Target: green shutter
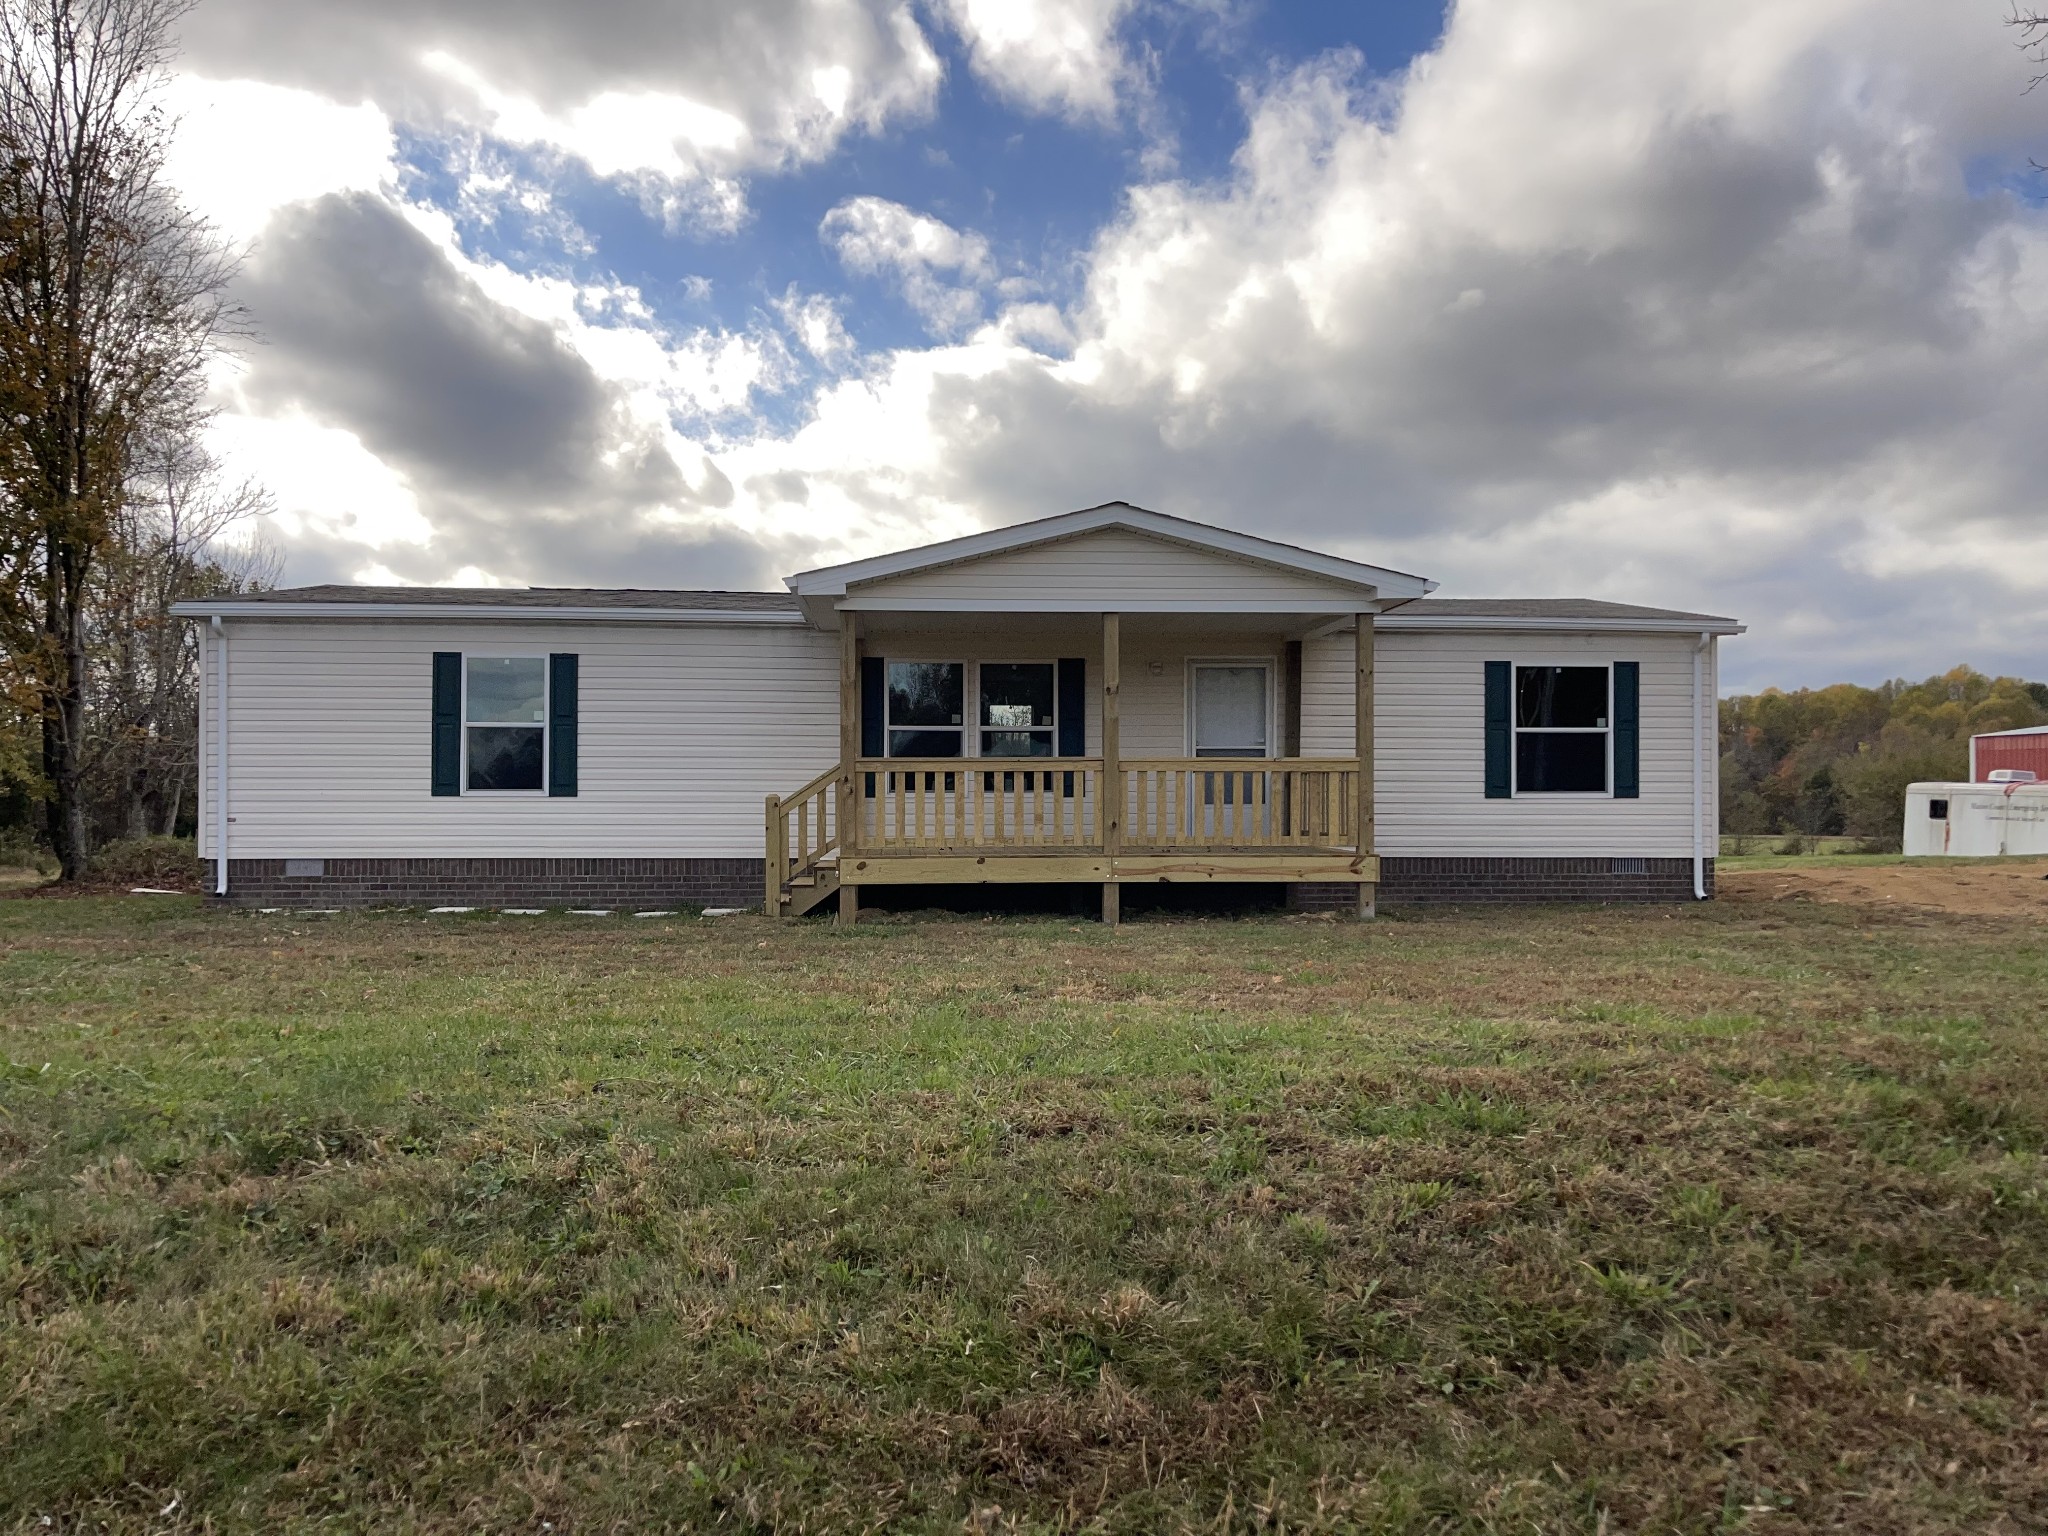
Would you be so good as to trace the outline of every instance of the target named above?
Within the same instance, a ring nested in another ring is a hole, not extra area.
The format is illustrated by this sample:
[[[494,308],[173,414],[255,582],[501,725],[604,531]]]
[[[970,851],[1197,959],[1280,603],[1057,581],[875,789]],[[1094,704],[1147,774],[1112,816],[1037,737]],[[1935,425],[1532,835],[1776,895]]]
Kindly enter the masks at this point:
[[[433,796],[458,796],[460,792],[461,734],[461,654],[437,652],[432,657],[431,792]]]
[[[1064,658],[1057,661],[1056,678],[1058,721],[1057,754],[1063,757],[1081,757],[1086,755],[1086,664],[1084,658]]]
[[[1512,798],[1512,663],[1505,661],[1487,661],[1485,665],[1485,798]]]
[[[575,653],[553,653],[549,659],[548,748],[548,793],[550,797],[575,797],[578,792],[578,705],[579,659]]]
[[[861,756],[869,758],[886,756],[886,660],[879,656],[863,656],[861,660],[859,698],[859,735]],[[876,792],[876,774],[870,773],[864,776],[863,795],[872,799]]]
[[[1082,757],[1086,755],[1086,664],[1084,658],[1062,658],[1057,662],[1056,677],[1058,728],[1056,751],[1061,757]],[[1075,793],[1075,775],[1070,771],[1062,775],[1062,798],[1072,798]]]
[[[1640,753],[1640,664],[1632,662],[1616,662],[1613,669],[1613,711],[1614,794],[1616,798],[1640,798],[1639,760]]]

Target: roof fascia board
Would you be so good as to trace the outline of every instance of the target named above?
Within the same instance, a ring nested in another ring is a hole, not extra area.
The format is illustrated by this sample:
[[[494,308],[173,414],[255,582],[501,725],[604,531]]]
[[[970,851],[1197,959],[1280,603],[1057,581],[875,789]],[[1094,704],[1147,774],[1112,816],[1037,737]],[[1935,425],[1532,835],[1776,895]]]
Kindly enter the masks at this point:
[[[647,623],[805,625],[805,615],[795,610],[737,610],[552,606],[548,607],[471,604],[307,603],[191,600],[174,604],[172,614],[183,618],[286,619],[469,619]]]
[[[836,606],[840,612],[891,613],[949,613],[1060,614],[1104,612],[1106,604],[1100,599],[934,599],[866,597],[853,596],[839,601]],[[1215,614],[1346,615],[1376,607],[1376,600],[1364,593],[1350,605],[1313,599],[1186,600],[1166,599],[1121,599],[1108,611],[1189,615]]]
[[[1380,615],[1375,622],[1379,629],[1499,631],[1709,634],[1724,636],[1746,633],[1746,626],[1721,618],[1596,618],[1580,617],[1536,618],[1526,617],[1435,615],[1394,612]]]
[[[837,595],[856,585],[1012,552],[1119,527],[1209,553],[1223,554],[1299,574],[1309,574],[1367,589],[1386,597],[1418,597],[1436,589],[1437,583],[1420,577],[1156,513],[1117,502],[1107,506],[1041,519],[908,550],[806,572],[785,578],[790,589],[804,595]]]

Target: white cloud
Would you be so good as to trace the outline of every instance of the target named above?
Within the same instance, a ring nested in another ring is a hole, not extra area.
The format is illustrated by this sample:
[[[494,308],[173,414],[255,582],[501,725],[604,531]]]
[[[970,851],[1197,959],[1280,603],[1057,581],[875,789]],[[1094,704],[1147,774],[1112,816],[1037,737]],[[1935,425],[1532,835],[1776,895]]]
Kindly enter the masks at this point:
[[[790,287],[755,327],[665,333],[627,286],[534,276],[462,254],[445,224],[436,238],[470,284],[559,337],[652,428],[689,484],[665,516],[774,548],[783,569],[1119,496],[1425,571],[1455,593],[1575,593],[1735,612],[1756,630],[1730,657],[1730,679],[1927,670],[1962,656],[2005,666],[2048,642],[2040,601],[2048,570],[2039,502],[2048,456],[2035,416],[2048,391],[2048,219],[1980,184],[2040,145],[2039,97],[2027,101],[1995,13],[1893,0],[1741,0],[1697,14],[1650,0],[1462,0],[1441,46],[1396,82],[1362,83],[1357,60],[1335,56],[1247,91],[1250,126],[1227,177],[1135,186],[1082,261],[1083,298],[1060,312],[1000,275],[983,236],[877,196],[849,199],[827,214],[819,234],[849,272],[892,280],[944,341],[862,358],[834,301]],[[1020,15],[957,2],[976,67],[1049,111],[1097,113],[1126,77],[1114,6],[1028,10],[1077,22],[1010,36]],[[576,113],[596,89],[548,105],[535,132],[620,169],[707,187],[770,140],[720,141],[713,119],[637,148]],[[800,422],[751,414],[792,376],[786,344],[833,365]],[[804,89],[823,111],[854,113],[862,93],[808,60]],[[502,564],[475,536],[437,552],[434,571]],[[511,572],[529,579],[586,579],[565,569]]]
[[[1117,36],[1120,24],[1133,7],[1133,0],[943,0],[943,13],[967,44],[972,68],[1010,100],[1033,109],[1079,119],[1109,119],[1117,115],[1120,91],[1133,88],[1137,82]]]
[[[393,181],[394,143],[389,119],[370,101],[347,106],[303,90],[248,80],[211,80],[187,74],[168,81],[166,104],[177,121],[167,168],[172,181],[195,208],[237,243],[255,237],[277,207],[335,191],[374,190]]]
[[[232,407],[215,418],[208,431],[209,446],[236,474],[254,477],[276,498],[275,530],[288,540],[311,536],[377,551],[394,544],[426,545],[434,531],[406,480],[369,451],[352,431],[315,422],[298,413],[281,416],[253,415]]]
[[[987,241],[977,233],[960,231],[945,222],[876,196],[850,198],[830,210],[820,224],[820,236],[849,270],[866,275],[891,274],[899,281],[906,300],[940,333],[960,330],[981,317],[981,300],[976,287],[993,279],[994,270]],[[942,281],[940,273],[955,274],[957,282]]]
[[[831,364],[852,353],[854,343],[834,302],[824,295],[801,293],[793,283],[773,305],[793,337],[818,361]]]

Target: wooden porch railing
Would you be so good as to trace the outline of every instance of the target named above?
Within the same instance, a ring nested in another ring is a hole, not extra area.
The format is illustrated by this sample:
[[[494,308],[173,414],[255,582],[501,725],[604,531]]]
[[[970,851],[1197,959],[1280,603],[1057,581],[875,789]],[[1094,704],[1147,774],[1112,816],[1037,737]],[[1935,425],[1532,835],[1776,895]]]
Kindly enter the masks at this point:
[[[1125,789],[1123,847],[1219,852],[1238,849],[1355,847],[1356,759],[1183,758],[1123,759]]]
[[[862,759],[855,762],[859,849],[864,854],[1066,850],[1104,849],[1104,762],[1094,758],[972,759]],[[1121,765],[1123,818],[1120,845],[1123,850],[1211,852],[1274,849],[1336,849],[1356,847],[1356,759],[1125,758]],[[799,793],[828,795],[830,773]]]
[[[766,799],[766,911],[777,912],[784,887],[793,880],[807,876],[839,848],[838,790],[841,774],[836,764],[787,797],[771,795]]]
[[[862,815],[858,840],[862,853],[940,853],[957,850],[1043,850],[1099,847],[1102,761],[1090,758],[956,759],[861,759],[856,764],[856,792]]]

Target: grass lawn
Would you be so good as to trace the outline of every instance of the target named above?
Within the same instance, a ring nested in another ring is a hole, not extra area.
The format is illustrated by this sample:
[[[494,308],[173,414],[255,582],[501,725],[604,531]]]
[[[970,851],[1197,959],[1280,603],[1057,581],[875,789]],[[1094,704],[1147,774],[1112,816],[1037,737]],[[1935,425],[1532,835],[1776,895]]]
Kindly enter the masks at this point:
[[[1676,909],[1454,911],[1361,924],[879,920],[850,930],[758,920],[204,914],[189,899],[0,900],[0,1527],[21,1530],[1228,1530],[1478,1532],[2019,1532],[2048,1524],[2048,945],[2038,924],[1792,902]]]

